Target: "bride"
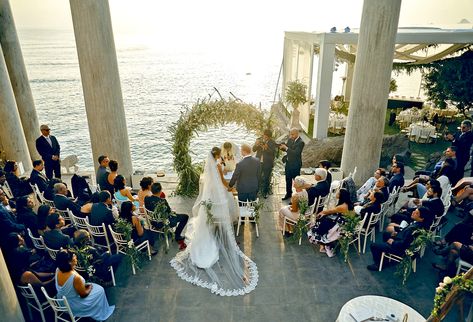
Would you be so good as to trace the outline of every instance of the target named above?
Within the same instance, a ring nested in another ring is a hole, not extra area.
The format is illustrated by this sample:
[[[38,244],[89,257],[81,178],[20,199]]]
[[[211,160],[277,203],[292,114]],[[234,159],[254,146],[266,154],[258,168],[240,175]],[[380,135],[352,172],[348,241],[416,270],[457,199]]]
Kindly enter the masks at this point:
[[[192,209],[193,217],[188,224],[186,236],[190,241],[185,251],[180,252],[170,262],[172,267],[176,270],[179,277],[191,283],[211,290],[211,292],[222,296],[230,296],[243,295],[252,291],[257,286],[258,274],[256,264],[241,251],[236,243],[230,214],[235,204],[232,194],[227,191],[227,184],[223,178],[223,168],[217,161],[221,156],[221,148],[213,147],[206,160],[202,183],[198,197]]]

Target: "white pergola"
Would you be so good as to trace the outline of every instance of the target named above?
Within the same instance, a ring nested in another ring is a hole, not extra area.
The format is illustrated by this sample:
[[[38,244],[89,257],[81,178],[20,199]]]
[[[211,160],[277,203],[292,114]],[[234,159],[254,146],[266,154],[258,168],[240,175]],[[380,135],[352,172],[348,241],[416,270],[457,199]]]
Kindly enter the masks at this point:
[[[349,100],[359,32],[355,30],[354,32],[285,32],[283,65],[282,96],[284,101],[285,89],[289,82],[297,80],[307,85],[309,99],[311,97],[312,75],[314,55],[319,55],[319,59],[317,71],[317,84],[315,96],[315,109],[313,137],[319,139],[327,137],[331,97],[331,91],[335,59],[342,60],[348,63],[346,78],[343,91],[346,99]],[[447,56],[463,48],[473,44],[473,29],[456,29],[424,28],[411,27],[411,28],[398,28],[394,58],[397,61],[419,64],[429,63]],[[300,125],[307,132],[309,127],[310,111],[310,101],[300,107]],[[425,49],[433,45],[450,45],[440,50],[434,50],[430,56]]]

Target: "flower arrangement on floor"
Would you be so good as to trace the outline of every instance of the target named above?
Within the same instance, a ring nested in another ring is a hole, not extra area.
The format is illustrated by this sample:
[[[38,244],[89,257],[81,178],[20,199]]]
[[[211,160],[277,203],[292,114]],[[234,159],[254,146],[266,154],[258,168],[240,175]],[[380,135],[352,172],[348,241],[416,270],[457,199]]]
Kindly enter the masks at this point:
[[[169,129],[173,143],[172,151],[174,158],[173,166],[179,177],[179,182],[175,191],[177,195],[192,197],[197,195],[199,188],[199,179],[202,167],[192,163],[190,152],[190,143],[192,138],[197,132],[207,130],[208,127],[217,126],[222,126],[228,123],[235,123],[246,128],[250,131],[261,133],[266,129],[271,127],[271,115],[267,119],[263,110],[252,105],[245,103],[238,99],[230,99],[226,100],[220,97],[219,101],[208,99],[198,100],[191,108],[187,108],[182,112],[178,121],[171,125]]]
[[[422,229],[413,232],[414,239],[409,248],[405,250],[405,256],[403,256],[397,268],[396,274],[402,277],[402,284],[405,285],[412,271],[412,263],[415,257],[432,242],[433,238],[433,232]]]
[[[156,206],[152,213],[150,214],[152,220],[157,223],[161,223],[163,225],[161,229],[161,230],[165,236],[171,236],[171,240],[173,240],[175,236],[175,235],[174,231],[170,225],[170,218],[176,216],[175,212],[168,209],[168,207],[165,202],[159,202]]]
[[[292,239],[295,241],[299,241],[304,235],[307,232],[308,228],[307,229],[308,220],[306,214],[306,213],[309,208],[308,204],[308,200],[304,198],[303,198],[298,201],[299,212],[299,216],[295,225],[294,226],[293,234]]]
[[[141,268],[141,264],[145,258],[145,254],[137,249],[131,237],[133,228],[131,224],[122,218],[118,218],[114,225],[116,232],[122,234],[124,238],[127,242],[127,246],[126,253],[127,257],[130,260],[131,264],[139,269]]]
[[[441,307],[445,303],[450,292],[456,289],[459,291],[464,291],[473,293],[473,280],[466,278],[464,273],[451,278],[446,276],[436,289],[436,293],[434,299],[434,306],[431,315],[436,318],[439,315]]]
[[[340,250],[344,257],[344,261],[347,262],[349,258],[348,253],[350,244],[353,240],[354,236],[358,233],[357,229],[361,228],[358,227],[362,219],[355,212],[351,211],[344,217],[344,223],[341,225],[340,230],[339,244]]]
[[[253,209],[254,215],[253,217],[256,223],[259,223],[260,215],[264,208],[264,202],[260,197],[256,203],[254,203]]]

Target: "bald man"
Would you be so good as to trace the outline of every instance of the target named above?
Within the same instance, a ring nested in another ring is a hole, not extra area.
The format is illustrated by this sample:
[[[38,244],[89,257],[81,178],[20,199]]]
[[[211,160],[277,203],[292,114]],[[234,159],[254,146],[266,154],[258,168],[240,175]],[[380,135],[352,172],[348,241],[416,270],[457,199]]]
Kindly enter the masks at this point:
[[[281,200],[287,200],[291,198],[292,194],[292,182],[294,178],[300,175],[300,171],[302,166],[302,159],[301,155],[305,144],[304,143],[299,135],[299,130],[296,128],[292,128],[290,132],[289,138],[286,144],[281,144],[280,147],[281,150],[286,152],[286,154],[283,158],[283,162],[285,158],[285,166],[286,188],[286,194]]]
[[[244,143],[241,147],[242,160],[236,164],[235,170],[229,183],[229,191],[236,184],[236,188],[238,192],[238,197],[239,201],[252,201],[256,200],[257,194],[259,187],[259,182],[261,171],[260,165],[260,161],[256,158],[251,155],[252,151],[250,146]]]

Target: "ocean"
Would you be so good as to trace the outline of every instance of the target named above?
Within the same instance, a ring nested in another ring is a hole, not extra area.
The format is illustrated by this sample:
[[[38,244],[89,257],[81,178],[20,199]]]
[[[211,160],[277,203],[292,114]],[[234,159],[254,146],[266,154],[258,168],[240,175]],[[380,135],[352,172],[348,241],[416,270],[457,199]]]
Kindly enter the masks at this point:
[[[168,127],[179,118],[180,112],[185,106],[190,107],[199,99],[210,96],[217,97],[214,87],[227,99],[232,94],[246,102],[254,104],[268,111],[272,104],[282,59],[283,35],[279,42],[263,48],[253,48],[247,51],[235,45],[235,50],[219,49],[217,45],[209,47],[177,49],[158,47],[129,35],[115,34],[115,42],[129,137],[132,160],[134,170],[155,172],[157,170],[172,171],[171,137]],[[83,171],[92,171],[93,165],[91,149],[73,30],[41,30],[25,29],[18,31],[20,41],[40,124],[48,124],[60,142],[62,158],[75,153],[79,158],[79,168]],[[255,142],[255,134],[229,123],[222,128],[210,128],[194,137],[191,146],[193,160],[201,161],[212,146],[221,146],[226,140],[238,144]],[[398,90],[395,94],[408,96],[418,96],[420,75],[407,76],[398,77]],[[332,96],[341,94],[343,68],[334,73]]]

